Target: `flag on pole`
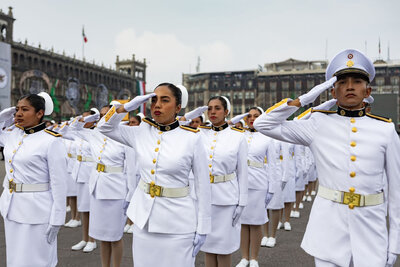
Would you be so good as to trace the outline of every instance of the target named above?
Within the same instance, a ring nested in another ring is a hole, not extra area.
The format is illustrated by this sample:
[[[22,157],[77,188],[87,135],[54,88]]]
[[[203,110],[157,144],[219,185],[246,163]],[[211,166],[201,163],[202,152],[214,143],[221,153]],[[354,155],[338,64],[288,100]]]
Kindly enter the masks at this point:
[[[57,78],[56,80],[52,88],[51,87],[50,95],[54,104],[54,112],[59,113],[60,111],[60,105],[55,95],[55,91],[58,86],[59,82],[59,81]]]
[[[88,40],[85,34],[84,27],[82,29],[82,35],[84,43],[87,43]]]
[[[381,44],[380,39],[379,37],[379,42],[378,46],[379,50],[379,57],[381,54]]]
[[[137,81],[137,95],[144,95],[146,94],[145,87],[145,82],[143,81]],[[143,104],[139,107],[139,112],[143,113],[145,115],[146,104],[145,103]]]

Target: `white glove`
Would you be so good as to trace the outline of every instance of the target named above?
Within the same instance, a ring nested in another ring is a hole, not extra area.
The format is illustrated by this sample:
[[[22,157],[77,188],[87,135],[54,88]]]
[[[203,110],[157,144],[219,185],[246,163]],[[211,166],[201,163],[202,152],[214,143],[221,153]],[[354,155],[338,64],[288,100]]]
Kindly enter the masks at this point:
[[[332,99],[327,101],[326,101],[319,105],[312,108],[312,109],[317,110],[329,110],[337,103],[337,99]]]
[[[54,242],[56,238],[60,228],[60,226],[50,225],[49,223],[47,230],[46,229],[47,242],[50,244]]]
[[[235,226],[237,224],[242,213],[244,208],[244,206],[241,206],[237,205],[233,214],[233,217],[232,226]]]
[[[193,243],[194,248],[193,249],[192,257],[196,257],[201,247],[205,242],[207,234],[201,234],[195,233],[195,237]]]
[[[13,118],[15,113],[16,113],[16,108],[14,107],[11,107],[3,109],[0,113],[0,122],[4,122],[9,120]]]
[[[265,207],[267,207],[271,200],[274,194],[275,193],[272,193],[268,192],[265,199]]]
[[[250,113],[243,113],[245,114],[238,115],[234,117],[230,120],[233,125],[237,123],[242,119],[248,115]]]
[[[282,192],[283,191],[287,183],[286,181],[282,181],[281,188]]]
[[[135,110],[142,105],[142,104],[147,102],[148,100],[149,99],[157,95],[154,93],[150,93],[152,94],[149,94],[141,96],[137,96],[127,103],[124,104],[124,109],[128,112]]]
[[[386,267],[390,267],[394,266],[395,263],[397,259],[397,255],[390,252],[388,252],[387,260],[386,265]]]
[[[185,114],[184,117],[187,119],[185,120],[190,120],[201,116],[208,108],[208,106],[203,106],[199,107]]]
[[[332,88],[334,83],[336,82],[337,78],[335,75],[334,77],[323,83],[318,85],[313,88],[308,92],[305,94],[300,96],[299,99],[302,107],[303,106],[313,103],[318,96],[323,92],[328,89]]]
[[[85,123],[90,122],[94,122],[99,120],[100,119],[100,115],[96,113],[95,114],[84,117],[83,120]]]

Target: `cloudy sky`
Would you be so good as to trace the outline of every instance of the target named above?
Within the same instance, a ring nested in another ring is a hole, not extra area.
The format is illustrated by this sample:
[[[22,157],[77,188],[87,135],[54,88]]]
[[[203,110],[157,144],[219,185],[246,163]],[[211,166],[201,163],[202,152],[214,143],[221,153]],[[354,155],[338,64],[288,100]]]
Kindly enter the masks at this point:
[[[355,48],[367,53],[372,59],[378,58],[378,43],[380,38],[381,42],[382,59],[387,59],[390,45],[390,59],[400,59],[400,17],[397,13],[400,9],[400,1],[396,0],[377,1],[373,0],[282,0],[278,1],[266,0],[204,0],[200,1],[184,0],[123,0],[108,1],[70,0],[66,1],[42,0],[1,0],[0,7],[5,12],[11,5],[16,19],[14,26],[14,41],[27,39],[29,44],[36,46],[40,43],[43,48],[53,48],[61,54],[64,49],[67,55],[82,57],[82,24],[89,42],[85,46],[85,56],[87,60],[114,66],[117,54],[121,59],[130,58],[134,53],[139,60],[146,58],[148,65],[147,75],[148,89],[164,81],[181,83],[182,73],[195,73],[197,58],[200,57],[200,72],[255,69],[258,65],[293,58],[304,60],[318,60],[332,57],[341,50],[347,48]]]

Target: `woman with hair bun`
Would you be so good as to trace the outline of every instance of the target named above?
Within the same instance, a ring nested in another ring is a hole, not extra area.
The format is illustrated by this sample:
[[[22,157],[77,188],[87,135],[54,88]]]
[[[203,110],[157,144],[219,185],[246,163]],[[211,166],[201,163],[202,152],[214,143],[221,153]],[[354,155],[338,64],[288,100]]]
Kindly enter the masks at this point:
[[[0,201],[0,210],[4,220],[6,246],[7,266],[57,266],[57,236],[60,226],[64,224],[66,211],[66,181],[69,177],[65,174],[66,164],[65,154],[67,153],[59,134],[47,129],[43,120],[43,115],[50,115],[54,107],[50,97],[45,93],[22,96],[15,107],[7,108],[0,112],[0,122],[7,121],[15,115],[16,128],[0,131],[0,145],[4,146],[6,177],[3,185],[4,189]]]

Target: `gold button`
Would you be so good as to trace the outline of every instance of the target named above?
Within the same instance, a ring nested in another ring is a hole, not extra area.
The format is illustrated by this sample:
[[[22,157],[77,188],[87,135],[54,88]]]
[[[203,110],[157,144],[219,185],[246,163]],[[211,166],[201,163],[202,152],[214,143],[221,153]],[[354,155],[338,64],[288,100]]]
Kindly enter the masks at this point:
[[[102,147],[103,149],[105,146],[105,144],[103,144]]]
[[[151,174],[154,174],[155,172],[155,170],[151,170]]]
[[[108,139],[104,138],[104,142],[105,141]]]
[[[162,133],[164,133],[160,131],[160,132],[157,133],[161,135]]]
[[[356,176],[356,173],[354,172],[350,172],[350,177],[352,177],[352,178]]]
[[[351,161],[356,161],[356,156],[352,156],[350,157]]]
[[[355,127],[353,127],[352,130],[352,132],[356,133],[357,132],[357,128]]]
[[[11,160],[7,161],[10,163],[13,161]]]
[[[214,148],[212,145],[211,149],[213,150]]]
[[[356,188],[353,187],[349,188],[349,192],[352,193],[356,192],[355,191],[355,189]]]
[[[212,158],[212,155],[208,156],[211,158]]]
[[[153,163],[155,164],[156,163],[156,159],[153,159]]]
[[[13,169],[10,169],[10,173],[13,173]]]
[[[351,123],[355,123],[356,122],[354,118],[351,118],[350,121]]]
[[[157,144],[160,144],[162,142],[159,140],[158,139]]]
[[[208,165],[210,169],[212,166],[211,164]]]
[[[213,142],[216,142],[216,140],[213,140]]]
[[[353,147],[357,146],[356,145],[356,142],[354,141],[353,141],[349,144]]]
[[[214,135],[217,135],[217,133],[214,133]]]
[[[159,148],[155,148],[155,152],[158,152],[159,150]]]
[[[18,145],[20,146],[22,143],[23,142],[19,142]]]
[[[102,159],[100,158],[102,157],[98,157],[98,160]]]
[[[13,150],[14,155],[16,152],[16,150]]]
[[[354,204],[350,204],[348,205],[349,209],[354,209]]]
[[[100,150],[100,153],[104,152],[102,151],[104,150]]]

